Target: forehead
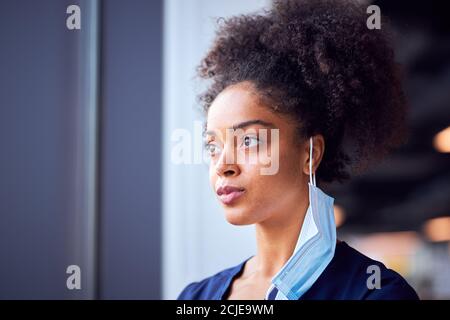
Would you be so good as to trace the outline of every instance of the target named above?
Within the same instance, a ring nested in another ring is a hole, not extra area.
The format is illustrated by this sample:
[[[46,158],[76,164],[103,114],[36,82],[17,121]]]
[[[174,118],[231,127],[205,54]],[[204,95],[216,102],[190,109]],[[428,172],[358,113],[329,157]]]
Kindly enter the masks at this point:
[[[209,108],[207,118],[207,129],[219,129],[232,128],[236,123],[246,121],[252,119],[260,119],[268,122],[275,123],[279,117],[275,114],[265,105],[261,101],[254,90],[247,85],[238,84],[227,88],[218,95]]]

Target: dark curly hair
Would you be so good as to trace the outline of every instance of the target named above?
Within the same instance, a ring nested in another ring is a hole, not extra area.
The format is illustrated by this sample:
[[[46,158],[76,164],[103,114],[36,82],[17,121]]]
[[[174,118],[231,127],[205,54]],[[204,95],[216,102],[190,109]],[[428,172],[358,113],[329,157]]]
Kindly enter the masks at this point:
[[[404,142],[407,135],[405,121],[407,106],[401,85],[399,65],[395,62],[392,44],[392,32],[388,30],[387,20],[383,17],[381,29],[370,30],[366,24],[367,18],[366,7],[356,1],[346,0],[281,0],[275,2],[270,10],[248,15],[241,15],[218,20],[219,26],[214,44],[198,67],[198,76],[211,81],[207,90],[198,97],[206,114],[213,101],[222,90],[231,85],[245,81],[250,82],[257,93],[276,112],[287,114],[298,122],[299,139],[304,139],[316,134],[323,134],[326,146],[322,162],[317,172],[317,179],[324,182],[343,181],[350,177],[348,168],[360,173],[374,160],[379,160],[390,151]]]

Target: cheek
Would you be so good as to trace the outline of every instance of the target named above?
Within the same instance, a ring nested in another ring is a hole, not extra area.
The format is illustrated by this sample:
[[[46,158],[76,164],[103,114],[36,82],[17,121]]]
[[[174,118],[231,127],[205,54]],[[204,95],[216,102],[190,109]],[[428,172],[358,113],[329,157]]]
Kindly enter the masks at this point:
[[[242,167],[242,176],[243,180],[247,182],[246,184],[249,191],[248,197],[251,202],[252,206],[260,207],[260,206],[264,207],[271,206],[276,203],[276,199],[279,195],[280,187],[284,184],[280,181],[283,179],[279,173],[272,175],[264,175],[260,173],[261,166],[255,165],[247,165]]]
[[[263,188],[269,190],[268,194],[273,194],[276,198],[284,194],[288,194],[290,191],[297,192],[299,187],[302,183],[303,179],[302,173],[301,162],[299,158],[299,155],[293,152],[284,152],[281,150],[278,162],[278,171],[273,175],[259,175],[258,180],[258,184]]]
[[[264,150],[258,154],[259,160],[258,165],[259,169],[263,167],[267,168],[271,167],[279,169],[273,174],[267,176],[274,181],[281,181],[285,180],[287,182],[302,178],[302,167],[301,165],[302,161],[301,154],[297,148],[281,140],[279,144],[274,144],[267,148],[267,151]]]
[[[216,188],[216,184],[220,178],[221,177],[217,174],[216,167],[212,161],[211,162],[208,170],[209,176],[209,180],[210,186],[215,193]]]
[[[300,158],[298,154],[286,154],[280,158],[280,162],[279,179],[280,183],[283,183],[286,188],[296,188],[296,190],[303,181],[303,177]]]
[[[210,165],[209,168],[209,178],[210,184],[213,189],[215,189],[215,184],[217,180],[217,176],[214,169],[213,165]]]

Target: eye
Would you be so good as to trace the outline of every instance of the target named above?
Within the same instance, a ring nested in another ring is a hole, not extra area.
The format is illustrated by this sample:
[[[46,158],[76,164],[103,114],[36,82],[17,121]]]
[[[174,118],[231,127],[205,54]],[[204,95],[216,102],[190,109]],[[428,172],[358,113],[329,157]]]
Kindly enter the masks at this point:
[[[220,153],[220,148],[217,144],[209,142],[207,143],[205,143],[205,149],[207,153],[209,156],[213,157],[219,153]]]
[[[259,139],[257,137],[253,136],[244,136],[241,146],[245,148],[250,148],[258,145],[259,143]]]

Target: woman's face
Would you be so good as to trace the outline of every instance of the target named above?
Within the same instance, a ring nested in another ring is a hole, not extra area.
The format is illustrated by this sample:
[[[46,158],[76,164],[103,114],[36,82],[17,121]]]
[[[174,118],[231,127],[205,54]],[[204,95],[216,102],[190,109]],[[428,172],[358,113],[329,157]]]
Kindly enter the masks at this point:
[[[227,88],[217,96],[208,111],[205,141],[207,150],[211,157],[209,172],[211,186],[225,210],[226,218],[233,225],[245,225],[264,222],[277,223],[286,220],[286,215],[291,215],[293,210],[304,207],[308,200],[308,184],[309,178],[308,171],[309,140],[298,144],[297,125],[285,115],[275,113],[262,103],[248,82],[243,82]],[[276,132],[278,128],[278,139]]]

